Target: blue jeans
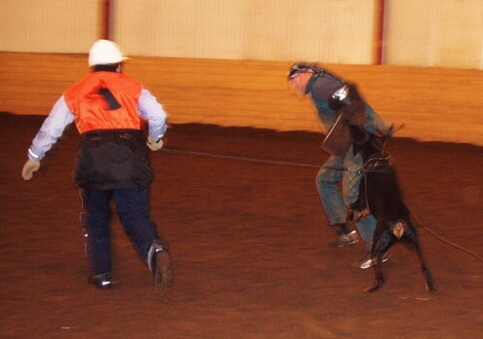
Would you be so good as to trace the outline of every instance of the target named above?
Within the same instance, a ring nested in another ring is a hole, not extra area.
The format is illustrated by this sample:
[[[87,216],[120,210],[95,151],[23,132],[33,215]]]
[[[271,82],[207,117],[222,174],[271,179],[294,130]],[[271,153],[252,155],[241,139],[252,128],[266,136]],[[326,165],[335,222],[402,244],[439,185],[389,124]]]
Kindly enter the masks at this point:
[[[347,216],[347,207],[358,199],[359,186],[362,175],[361,168],[362,170],[363,161],[360,153],[353,155],[352,147],[343,155],[338,156],[332,155],[330,156],[319,171],[316,178],[316,184],[325,213],[329,221],[330,225],[334,225],[346,222]],[[356,223],[359,233],[367,248],[370,249],[376,224],[376,219],[371,215],[362,219]]]
[[[167,246],[162,239],[158,235],[156,226],[149,216],[148,187],[131,187],[133,188],[113,189],[81,189],[84,211],[82,220],[87,234],[86,243],[86,250],[91,267],[92,274],[95,275],[110,272],[112,267],[111,258],[110,230],[109,223],[111,217],[110,200],[114,199],[117,214],[126,233],[133,244],[136,250],[145,263],[148,264],[150,250],[154,243],[161,244],[167,251]]]

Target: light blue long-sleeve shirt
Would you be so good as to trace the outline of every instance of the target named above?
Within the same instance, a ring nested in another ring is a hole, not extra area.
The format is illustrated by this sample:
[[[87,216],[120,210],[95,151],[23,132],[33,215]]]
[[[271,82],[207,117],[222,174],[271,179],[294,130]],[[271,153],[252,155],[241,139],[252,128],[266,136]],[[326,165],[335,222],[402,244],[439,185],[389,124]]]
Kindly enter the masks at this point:
[[[63,96],[61,96],[54,105],[48,116],[45,120],[36,136],[33,140],[28,152],[28,159],[35,161],[41,161],[63,133],[66,127],[74,121],[74,116],[68,107]],[[148,132],[150,137],[156,141],[163,137],[168,127],[167,122],[167,115],[162,106],[152,94],[148,90],[143,88],[138,103],[138,112],[141,118],[148,122]]]

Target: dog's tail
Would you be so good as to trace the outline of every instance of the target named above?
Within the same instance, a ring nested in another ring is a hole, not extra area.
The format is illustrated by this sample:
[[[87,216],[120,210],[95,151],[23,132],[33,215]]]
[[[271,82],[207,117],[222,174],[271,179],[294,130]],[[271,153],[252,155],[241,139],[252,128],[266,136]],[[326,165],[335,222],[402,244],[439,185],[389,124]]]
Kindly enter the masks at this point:
[[[393,226],[393,233],[399,240],[403,236],[406,231],[407,227],[407,223],[405,220],[401,219],[400,219],[396,221]]]

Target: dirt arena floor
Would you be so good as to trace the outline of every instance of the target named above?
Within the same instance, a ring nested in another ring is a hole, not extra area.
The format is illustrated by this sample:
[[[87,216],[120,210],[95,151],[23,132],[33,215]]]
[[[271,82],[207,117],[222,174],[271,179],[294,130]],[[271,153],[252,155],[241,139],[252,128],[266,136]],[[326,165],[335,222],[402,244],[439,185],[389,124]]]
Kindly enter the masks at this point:
[[[2,113],[0,117],[2,148],[0,179],[1,206],[0,233],[0,290],[1,304],[0,330],[2,338],[372,338],[448,339],[483,338],[483,266],[482,257],[483,148],[463,144],[423,143],[408,139],[394,138],[387,149],[392,153],[409,206],[424,228],[419,228],[420,239],[439,292],[428,295],[415,260],[405,248],[396,247],[394,256],[383,266],[388,281],[379,291],[371,294],[362,292],[373,280],[373,271],[355,268],[353,264],[363,256],[363,243],[337,250],[327,245],[334,238],[323,213],[313,181],[326,156],[320,149],[321,135],[316,133],[282,132],[244,128],[223,128],[206,125],[174,125],[169,131],[165,150],[152,154],[152,165],[156,176],[152,186],[152,217],[171,246],[175,277],[173,289],[166,300],[155,298],[150,275],[135,253],[115,217],[112,224],[114,248],[114,274],[119,283],[117,290],[100,291],[87,284],[88,267],[84,253],[83,233],[79,221],[80,203],[78,191],[71,181],[72,164],[79,140],[76,130],[71,127],[42,163],[42,167],[32,181],[24,183],[20,174],[27,150],[44,117],[11,115]]]

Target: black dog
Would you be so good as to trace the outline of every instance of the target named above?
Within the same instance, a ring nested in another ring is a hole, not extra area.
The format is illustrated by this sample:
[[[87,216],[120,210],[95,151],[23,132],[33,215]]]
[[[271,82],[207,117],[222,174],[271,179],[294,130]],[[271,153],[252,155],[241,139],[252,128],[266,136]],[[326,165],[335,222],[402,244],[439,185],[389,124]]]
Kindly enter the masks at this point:
[[[383,151],[381,141],[372,135],[365,144],[359,147],[364,160],[364,174],[361,180],[358,200],[351,205],[349,211],[349,219],[357,220],[371,213],[376,218],[377,222],[372,244],[371,255],[372,264],[375,271],[375,280],[371,286],[366,289],[367,292],[375,291],[385,282],[381,267],[382,257],[396,242],[404,245],[415,253],[425,279],[427,291],[435,291],[431,274],[425,263],[419,243],[416,230],[410,217],[410,212],[404,201],[395,169],[388,154]]]

